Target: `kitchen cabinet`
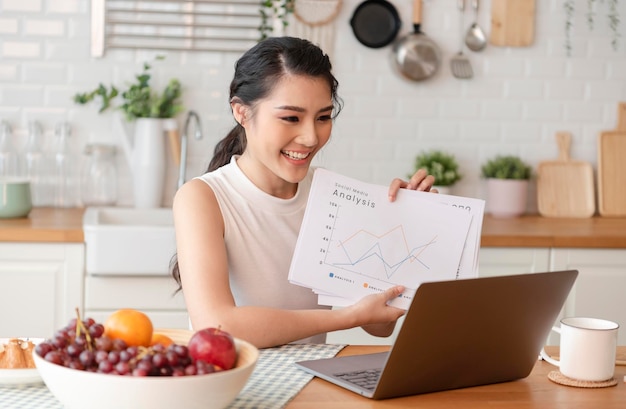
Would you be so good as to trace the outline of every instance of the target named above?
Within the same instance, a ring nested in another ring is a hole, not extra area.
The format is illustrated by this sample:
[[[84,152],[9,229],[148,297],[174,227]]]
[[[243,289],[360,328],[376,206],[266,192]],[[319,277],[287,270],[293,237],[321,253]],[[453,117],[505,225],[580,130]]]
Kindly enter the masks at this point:
[[[70,319],[76,316],[75,308],[83,309],[84,245],[81,243],[21,243],[1,242],[0,247],[0,280],[2,292],[0,299],[0,337],[50,337],[57,329],[66,325]]]
[[[621,327],[618,333],[618,345],[626,345],[626,298],[624,294],[626,290],[626,250],[618,249],[574,249],[560,248],[552,250],[551,265],[551,270],[579,269],[579,275],[564,308],[564,316],[584,316],[602,318],[617,322]]]
[[[479,262],[479,276],[483,277],[505,275],[542,272],[549,271],[550,263],[550,248],[510,248],[481,248]]]
[[[169,276],[105,276],[87,275],[85,279],[85,315],[103,323],[109,315],[116,310],[123,308],[131,308],[140,310],[148,315],[151,319],[155,328],[189,328],[189,321],[183,296],[181,292],[174,294],[176,289],[175,281]]]
[[[579,271],[577,280],[563,308],[561,316],[585,316],[602,318],[614,321],[622,326],[626,326],[626,297],[622,294],[626,288],[626,249],[564,248],[481,248],[480,276],[522,273],[531,273],[575,269]],[[626,345],[626,331],[621,331],[618,335],[618,345]],[[558,337],[552,333],[549,339],[549,343],[558,343]]]

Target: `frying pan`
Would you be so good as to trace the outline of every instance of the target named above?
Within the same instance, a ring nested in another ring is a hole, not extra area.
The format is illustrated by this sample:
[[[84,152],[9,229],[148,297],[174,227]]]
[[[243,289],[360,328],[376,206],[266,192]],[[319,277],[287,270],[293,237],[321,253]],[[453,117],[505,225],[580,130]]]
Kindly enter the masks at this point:
[[[441,52],[436,43],[421,31],[422,9],[422,0],[413,0],[413,20],[414,32],[407,35],[397,40],[394,44],[392,50],[392,62],[395,67],[405,78],[415,81],[419,81],[427,79],[434,75],[439,70],[441,59]]]
[[[401,26],[401,20],[396,9],[392,4],[385,0],[366,0],[359,5],[355,10],[351,18],[350,23],[354,34],[358,41],[369,48],[380,48],[389,44],[396,38]]]

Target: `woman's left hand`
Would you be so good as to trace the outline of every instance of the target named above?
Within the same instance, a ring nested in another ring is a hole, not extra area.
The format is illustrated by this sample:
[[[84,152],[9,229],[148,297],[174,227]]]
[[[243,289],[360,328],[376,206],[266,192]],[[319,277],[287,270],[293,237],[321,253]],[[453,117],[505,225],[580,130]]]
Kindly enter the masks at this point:
[[[437,189],[431,189],[436,179],[431,175],[429,175],[425,169],[419,169],[410,179],[408,182],[398,178],[395,179],[391,182],[389,190],[389,199],[391,202],[395,201],[399,189],[404,188],[406,189],[438,193]]]

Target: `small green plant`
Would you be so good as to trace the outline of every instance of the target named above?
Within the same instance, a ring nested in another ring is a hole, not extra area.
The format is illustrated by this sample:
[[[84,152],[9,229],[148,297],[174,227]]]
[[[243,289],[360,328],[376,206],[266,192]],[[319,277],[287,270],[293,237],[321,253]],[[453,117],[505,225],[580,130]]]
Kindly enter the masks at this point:
[[[260,37],[259,41],[263,40],[269,37],[273,32],[272,20],[274,17],[279,19],[283,27],[284,28],[288,26],[288,15],[293,12],[294,6],[294,0],[261,0],[261,7],[259,11],[261,16],[261,24],[259,27]]]
[[[532,172],[532,168],[518,157],[509,155],[510,156],[498,156],[493,159],[487,161],[481,168],[483,178],[509,179],[524,180],[530,179]]]
[[[451,186],[462,178],[458,168],[458,164],[454,156],[438,150],[433,150],[418,154],[415,160],[415,170],[423,168],[427,170],[429,174],[435,177],[435,185],[442,186]]]
[[[171,118],[185,109],[179,100],[182,94],[182,87],[178,79],[171,79],[161,94],[154,92],[149,84],[151,76],[149,71],[151,67],[148,63],[144,63],[143,72],[135,76],[136,82],[130,84],[128,89],[121,93],[123,104],[116,108],[123,111],[128,121],[138,118]],[[112,103],[120,94],[115,86],[107,87],[100,83],[97,88],[89,92],[76,94],[73,99],[75,103],[83,105],[91,102],[100,98],[100,107],[99,112],[103,112],[112,107]]]

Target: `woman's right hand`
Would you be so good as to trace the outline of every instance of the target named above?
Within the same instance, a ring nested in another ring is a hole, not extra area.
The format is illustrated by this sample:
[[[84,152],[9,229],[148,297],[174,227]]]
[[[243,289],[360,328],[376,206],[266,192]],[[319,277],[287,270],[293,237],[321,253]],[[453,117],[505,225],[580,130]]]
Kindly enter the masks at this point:
[[[374,336],[385,337],[390,336],[394,329],[397,319],[404,315],[406,311],[402,309],[388,305],[388,303],[398,297],[406,289],[402,286],[394,286],[381,293],[369,295],[365,297],[355,304],[349,307],[356,321],[365,331]]]

